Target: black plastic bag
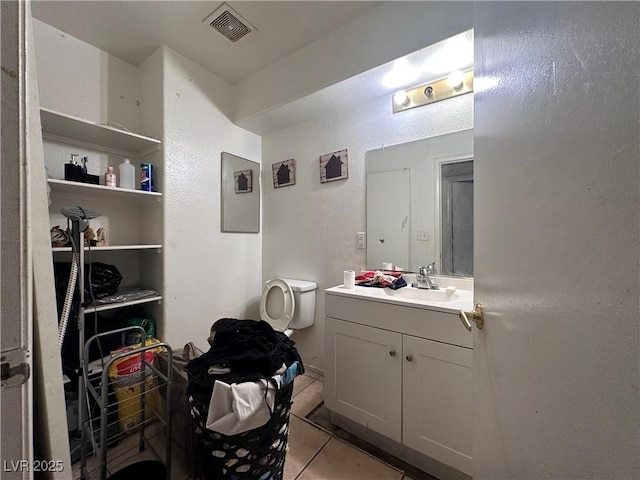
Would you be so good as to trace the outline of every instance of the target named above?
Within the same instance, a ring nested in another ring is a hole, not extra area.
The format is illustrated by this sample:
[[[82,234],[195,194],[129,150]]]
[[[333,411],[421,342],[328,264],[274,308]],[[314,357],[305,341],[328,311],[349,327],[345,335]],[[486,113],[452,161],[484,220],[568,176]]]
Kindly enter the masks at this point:
[[[85,305],[92,305],[92,292],[94,300],[104,297],[115,294],[121,282],[122,278],[121,274],[115,266],[97,262],[84,265],[84,276],[85,280],[84,289]],[[58,311],[61,312],[69,280],[71,268],[71,263],[63,262],[54,262],[55,285],[58,307]],[[73,305],[75,307],[75,301]]]
[[[122,278],[121,274],[115,266],[98,262],[94,262],[89,265],[85,266],[85,301],[90,303],[92,296],[95,298],[101,298],[116,293],[118,287],[121,282]]]

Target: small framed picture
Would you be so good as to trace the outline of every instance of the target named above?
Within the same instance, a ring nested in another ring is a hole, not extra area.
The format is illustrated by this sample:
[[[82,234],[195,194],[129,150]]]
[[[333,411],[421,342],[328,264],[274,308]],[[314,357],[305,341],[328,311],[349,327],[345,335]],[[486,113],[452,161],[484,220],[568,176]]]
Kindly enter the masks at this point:
[[[320,158],[320,179],[321,183],[325,183],[333,181],[347,179],[348,177],[348,156],[347,149],[323,155]]]
[[[252,169],[246,169],[248,170],[234,171],[235,194],[246,193],[252,193]]]
[[[291,159],[272,164],[273,182],[274,188],[278,188],[295,184],[295,163],[294,159]]]

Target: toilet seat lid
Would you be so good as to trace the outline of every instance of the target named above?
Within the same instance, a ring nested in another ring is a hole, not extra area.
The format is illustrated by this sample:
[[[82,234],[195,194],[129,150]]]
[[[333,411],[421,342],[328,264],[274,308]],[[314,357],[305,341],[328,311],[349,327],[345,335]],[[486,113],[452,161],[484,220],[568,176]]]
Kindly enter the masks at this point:
[[[271,279],[265,283],[262,294],[260,305],[260,315],[261,319],[266,321],[271,325],[274,330],[284,332],[293,318],[295,311],[295,300],[293,291],[290,285],[282,279]],[[268,297],[275,294],[281,294],[283,305],[282,312],[279,318],[272,317],[267,310],[268,306]],[[275,288],[277,290],[270,291]]]

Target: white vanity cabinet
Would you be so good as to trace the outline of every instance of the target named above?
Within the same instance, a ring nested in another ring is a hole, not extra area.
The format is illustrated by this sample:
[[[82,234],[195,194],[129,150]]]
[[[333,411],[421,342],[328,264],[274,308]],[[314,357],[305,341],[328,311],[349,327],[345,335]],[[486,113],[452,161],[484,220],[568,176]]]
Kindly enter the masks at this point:
[[[472,421],[472,373],[473,351],[468,348],[450,345],[426,339],[403,335],[403,400],[402,443],[413,449],[471,475]]]
[[[335,293],[328,289],[326,294],[324,402],[329,410],[417,452],[467,474],[471,475],[472,416],[472,336],[463,327],[456,313],[392,304],[374,299]]]
[[[402,334],[328,317],[325,324],[327,371],[324,387],[324,395],[325,405],[332,410],[396,441],[401,442],[402,388]]]

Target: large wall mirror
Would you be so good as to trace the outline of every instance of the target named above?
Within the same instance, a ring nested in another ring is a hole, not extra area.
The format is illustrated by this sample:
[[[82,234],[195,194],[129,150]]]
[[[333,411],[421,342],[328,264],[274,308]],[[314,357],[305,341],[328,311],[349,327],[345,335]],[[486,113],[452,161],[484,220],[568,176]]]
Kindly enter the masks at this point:
[[[260,229],[260,164],[229,153],[223,152],[221,156],[221,232],[248,233],[258,233]]]
[[[454,276],[473,276],[473,130],[469,129],[378,149],[366,152],[367,224],[367,267],[371,269],[382,269],[384,264],[390,263],[407,271],[417,272],[419,266],[424,266],[435,261],[438,274]]]

